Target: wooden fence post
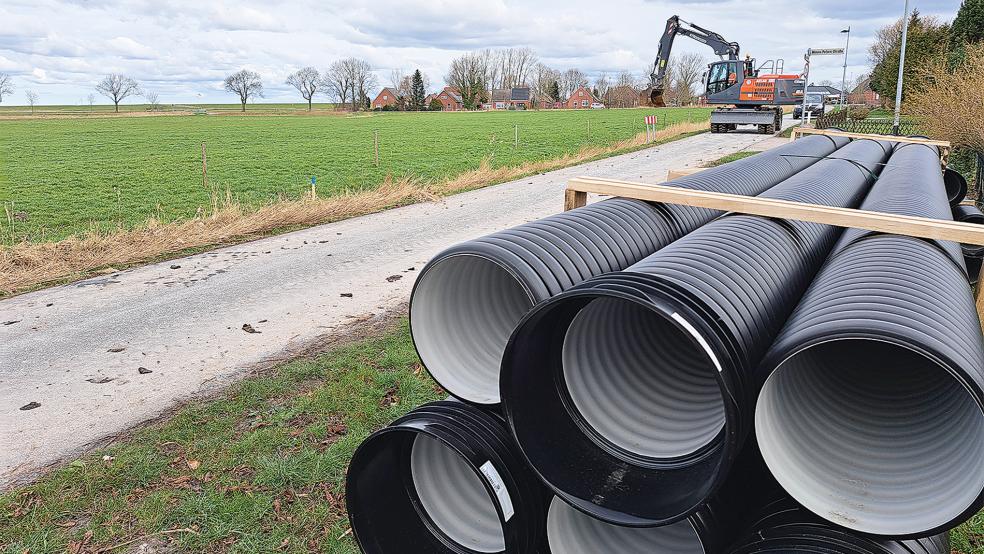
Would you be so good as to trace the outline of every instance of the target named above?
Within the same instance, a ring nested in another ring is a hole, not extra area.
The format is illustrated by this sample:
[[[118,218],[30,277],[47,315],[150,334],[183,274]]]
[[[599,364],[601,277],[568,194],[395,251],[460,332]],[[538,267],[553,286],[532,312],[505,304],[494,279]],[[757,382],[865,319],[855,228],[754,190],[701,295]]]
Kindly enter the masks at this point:
[[[374,152],[375,166],[378,167],[379,165],[379,143],[378,130],[374,130]]]
[[[206,143],[204,140],[201,145],[202,168],[203,188],[208,191],[207,170],[207,162]]]

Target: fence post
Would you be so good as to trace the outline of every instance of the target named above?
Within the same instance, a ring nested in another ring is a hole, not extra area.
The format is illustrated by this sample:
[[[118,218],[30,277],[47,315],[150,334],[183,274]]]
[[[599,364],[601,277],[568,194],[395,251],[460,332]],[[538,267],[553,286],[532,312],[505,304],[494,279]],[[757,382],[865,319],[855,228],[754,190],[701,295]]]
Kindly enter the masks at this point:
[[[379,143],[378,130],[374,130],[374,152],[375,166],[378,167],[379,165]]]
[[[204,140],[201,144],[202,168],[203,188],[208,191],[207,170],[207,162],[206,143]]]
[[[518,149],[519,139],[519,133],[518,124],[517,124],[515,125],[514,126],[514,148]]]

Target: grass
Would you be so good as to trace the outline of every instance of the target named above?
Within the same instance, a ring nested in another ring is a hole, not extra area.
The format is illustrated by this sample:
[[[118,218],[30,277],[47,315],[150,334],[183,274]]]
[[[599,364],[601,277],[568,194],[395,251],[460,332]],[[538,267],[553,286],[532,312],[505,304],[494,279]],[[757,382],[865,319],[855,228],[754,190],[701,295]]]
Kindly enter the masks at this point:
[[[45,476],[32,485],[0,495],[0,547],[7,553],[94,552],[133,541],[131,552],[144,541],[172,552],[324,552],[332,554],[358,554],[348,529],[343,497],[345,469],[354,449],[367,435],[418,405],[445,396],[418,364],[405,320],[396,329],[308,360],[293,361],[278,368],[272,375],[243,381],[219,399],[187,405],[167,421],[145,428],[118,445],[91,454]],[[952,533],[955,554],[984,554],[984,516],[979,515]]]
[[[359,552],[347,531],[343,491],[346,466],[355,448],[367,435],[418,405],[445,396],[418,365],[405,321],[397,329],[311,359],[292,362],[278,368],[272,375],[241,382],[220,399],[188,405],[167,421],[142,430],[121,444],[92,454],[55,471],[34,484],[0,496],[0,547],[8,553],[93,552],[132,540],[171,545],[181,552],[318,552],[353,554]]]
[[[730,154],[729,154],[720,158],[704,164],[705,169],[706,168],[716,167],[731,162],[743,159],[759,153],[761,151],[742,151]]]
[[[548,159],[494,167],[490,160],[482,160],[477,168],[437,183],[413,177],[385,179],[382,184],[369,190],[349,192],[334,196],[280,201],[253,208],[212,190],[210,206],[191,219],[168,222],[150,220],[141,225],[106,232],[92,231],[81,237],[72,237],[56,242],[20,242],[10,246],[0,246],[0,296],[85,277],[100,271],[111,272],[137,264],[200,251],[219,245],[234,243],[284,231],[370,213],[397,206],[485,186],[667,142],[706,131],[706,124],[701,122],[681,122],[659,130],[653,143],[646,143],[644,133],[602,146],[585,146],[573,153]]]
[[[661,124],[707,120],[709,109],[671,108],[656,110],[604,110],[471,113],[386,113],[345,115],[281,116],[267,115],[116,117],[52,119],[38,118],[0,121],[0,199],[10,216],[2,216],[7,243],[52,241],[87,232],[132,228],[152,218],[163,223],[190,219],[209,209],[214,191],[229,195],[237,203],[250,208],[283,199],[296,199],[309,192],[311,176],[316,176],[318,195],[329,196],[375,189],[389,177],[410,177],[436,183],[478,168],[485,159],[493,169],[569,156],[584,147],[605,146],[633,137],[641,130],[644,114],[659,112]],[[209,188],[202,186],[202,142],[207,144]],[[374,164],[373,140],[379,131],[379,167]],[[513,145],[516,125],[520,134],[518,147]]]

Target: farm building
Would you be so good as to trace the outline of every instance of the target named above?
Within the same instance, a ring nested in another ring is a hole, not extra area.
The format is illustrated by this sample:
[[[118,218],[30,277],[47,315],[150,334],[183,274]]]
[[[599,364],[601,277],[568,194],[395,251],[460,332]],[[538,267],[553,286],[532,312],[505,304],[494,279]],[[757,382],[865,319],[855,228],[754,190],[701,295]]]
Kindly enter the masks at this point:
[[[438,93],[436,97],[443,107],[443,111],[458,111],[463,109],[463,103],[461,95],[453,88],[448,86]]]
[[[516,87],[509,89],[497,89],[492,91],[491,100],[486,106],[489,110],[498,110],[513,109],[524,110],[532,108],[533,104],[529,87]]]
[[[571,109],[582,109],[589,108],[592,103],[597,101],[591,92],[587,87],[581,86],[574,91],[564,104],[564,107]]]
[[[398,95],[391,87],[385,87],[376,97],[371,104],[373,109],[381,109],[387,106],[396,106],[398,103]]]

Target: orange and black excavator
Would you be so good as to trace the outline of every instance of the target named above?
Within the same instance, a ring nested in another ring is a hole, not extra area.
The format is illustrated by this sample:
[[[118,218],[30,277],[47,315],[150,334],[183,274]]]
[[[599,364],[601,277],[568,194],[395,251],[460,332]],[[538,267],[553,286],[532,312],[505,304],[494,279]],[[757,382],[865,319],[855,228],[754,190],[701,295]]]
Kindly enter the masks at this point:
[[[711,131],[717,133],[736,129],[738,125],[757,125],[760,133],[773,134],[781,127],[782,105],[793,105],[802,101],[805,82],[800,74],[783,74],[784,60],[769,60],[756,68],[756,60],[747,55],[744,60],[740,60],[740,45],[736,42],[730,42],[717,33],[683,20],[675,15],[668,19],[664,33],[659,43],[659,52],[651,77],[650,86],[641,93],[640,104],[651,106],[665,107],[663,96],[666,85],[667,67],[672,47],[677,35],[683,35],[710,46],[721,59],[708,65],[708,70],[704,77],[705,96],[707,104],[728,106],[715,109],[711,115]]]

